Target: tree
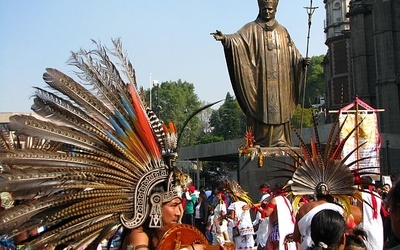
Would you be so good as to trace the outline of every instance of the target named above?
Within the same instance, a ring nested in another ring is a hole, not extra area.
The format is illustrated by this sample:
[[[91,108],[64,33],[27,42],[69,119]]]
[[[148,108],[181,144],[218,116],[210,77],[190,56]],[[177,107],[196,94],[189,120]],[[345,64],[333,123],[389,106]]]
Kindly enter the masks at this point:
[[[307,78],[305,92],[304,103],[304,107],[302,107],[302,103],[296,107],[296,109],[292,119],[292,123],[295,128],[301,128],[301,123],[303,120],[303,127],[313,127],[312,119],[315,112],[314,108],[312,108],[312,104],[317,103],[318,97],[325,97],[325,88],[323,76],[323,68],[322,63],[324,58],[324,54],[319,56],[312,56],[310,64],[307,73]],[[303,96],[303,92],[301,95],[301,103]]]
[[[163,82],[159,85],[153,87],[151,92],[152,96],[152,109],[157,113],[159,113],[159,118],[166,123],[172,121],[177,125],[178,133],[183,130],[182,134],[185,138],[185,140],[181,140],[180,146],[186,146],[191,144],[199,138],[201,123],[199,117],[193,117],[185,128],[182,127],[187,118],[196,110],[200,108],[201,104],[198,97],[194,91],[194,84],[179,80],[175,82],[173,81]],[[147,98],[149,99],[150,91],[146,91]]]
[[[201,136],[206,135],[210,133],[212,129],[209,122],[213,111],[212,107],[210,107],[204,110],[199,114],[199,118],[201,122],[200,129],[201,129],[200,132]],[[203,101],[202,101],[201,105],[202,107],[207,105],[209,104]]]
[[[305,97],[304,102],[305,100],[304,107],[306,108],[310,108],[312,104],[316,103],[317,98],[320,97],[325,96],[325,88],[323,74],[323,68],[322,63],[324,58],[324,54],[319,56],[315,56],[311,57],[311,61],[307,72],[307,79],[305,91]],[[301,96],[303,99],[303,92]]]
[[[217,142],[224,141],[224,138],[220,136],[216,136],[211,134],[212,133],[208,133],[203,136],[200,137],[198,141],[195,142],[196,145],[212,143]]]
[[[215,110],[212,114],[210,118],[210,124],[213,129],[211,133],[215,136],[221,137],[225,140],[237,139],[243,137],[246,129],[246,118],[241,109],[236,99],[228,92],[226,96],[225,101],[218,110]]]
[[[314,109],[312,108],[306,108],[302,109],[300,103],[296,108],[291,121],[293,126],[297,129],[301,128],[301,123],[303,119],[303,128],[308,127],[312,127],[313,125],[312,121],[313,117]],[[302,120],[302,116],[303,114],[303,118]]]

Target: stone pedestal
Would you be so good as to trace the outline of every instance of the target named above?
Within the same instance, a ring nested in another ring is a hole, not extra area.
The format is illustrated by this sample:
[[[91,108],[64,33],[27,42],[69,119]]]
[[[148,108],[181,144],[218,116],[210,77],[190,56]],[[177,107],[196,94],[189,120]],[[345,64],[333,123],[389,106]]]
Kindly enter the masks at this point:
[[[257,202],[260,196],[259,187],[262,183],[267,182],[270,184],[271,188],[273,188],[275,184],[285,185],[291,176],[289,172],[278,171],[278,167],[287,168],[287,164],[294,165],[294,159],[287,153],[293,151],[300,152],[300,148],[259,148],[259,152],[252,157],[244,156],[240,156],[239,161],[238,181],[243,189],[247,192],[254,202]],[[262,153],[262,160],[260,161],[260,156]],[[262,163],[261,167],[259,163]]]

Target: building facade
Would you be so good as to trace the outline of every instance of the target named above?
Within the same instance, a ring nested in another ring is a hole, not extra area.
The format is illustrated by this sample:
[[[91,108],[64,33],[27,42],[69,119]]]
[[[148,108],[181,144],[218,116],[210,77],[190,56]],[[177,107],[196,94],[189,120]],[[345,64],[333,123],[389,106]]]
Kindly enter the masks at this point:
[[[327,101],[326,105],[329,110],[339,109],[342,103],[349,103],[357,96],[374,108],[386,109],[383,113],[379,115],[381,132],[388,133],[400,134],[400,94],[399,90],[400,76],[400,0],[325,0],[326,15],[325,30],[328,49],[324,64]]]
[[[328,110],[338,110],[341,106],[352,102],[356,96],[373,107],[385,110],[378,113],[380,133],[388,134],[387,138],[397,138],[400,133],[400,93],[399,89],[400,79],[400,0],[324,0],[326,12],[325,31],[328,50],[324,62],[324,79],[326,86],[326,106]],[[397,153],[390,154],[391,159],[384,157],[390,153],[383,150],[383,166],[392,165],[387,161],[400,163],[400,159]],[[399,143],[393,140],[382,142],[384,147]],[[392,166],[397,169],[384,171],[400,172],[399,166]]]
[[[350,22],[346,15],[348,11],[349,0],[325,0],[326,18],[325,22],[326,44],[329,47],[324,61],[324,79],[326,87],[326,100],[325,104],[328,110],[332,110],[339,109],[342,102],[347,103],[351,102],[354,95],[352,87],[352,83],[350,49]]]

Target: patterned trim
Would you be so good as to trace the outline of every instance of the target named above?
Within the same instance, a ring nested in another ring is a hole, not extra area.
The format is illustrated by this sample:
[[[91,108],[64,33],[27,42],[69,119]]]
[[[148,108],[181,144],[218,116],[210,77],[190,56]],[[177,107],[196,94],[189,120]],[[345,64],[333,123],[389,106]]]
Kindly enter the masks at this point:
[[[122,224],[127,228],[131,229],[139,226],[143,224],[149,213],[150,209],[148,198],[152,189],[157,185],[168,180],[169,174],[169,170],[165,169],[155,169],[151,171],[142,176],[142,177],[138,182],[135,191],[133,199],[135,200],[135,207],[133,207],[133,217],[129,219],[126,218],[125,214],[121,214],[120,219]]]

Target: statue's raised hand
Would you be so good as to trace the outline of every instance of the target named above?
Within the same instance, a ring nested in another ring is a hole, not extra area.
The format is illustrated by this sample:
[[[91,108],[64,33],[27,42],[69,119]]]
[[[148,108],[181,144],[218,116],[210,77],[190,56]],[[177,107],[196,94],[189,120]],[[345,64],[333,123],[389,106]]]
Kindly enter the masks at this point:
[[[217,30],[216,31],[215,33],[210,33],[210,36],[211,34],[214,38],[214,39],[218,41],[222,41],[224,39],[224,35],[221,31]]]

